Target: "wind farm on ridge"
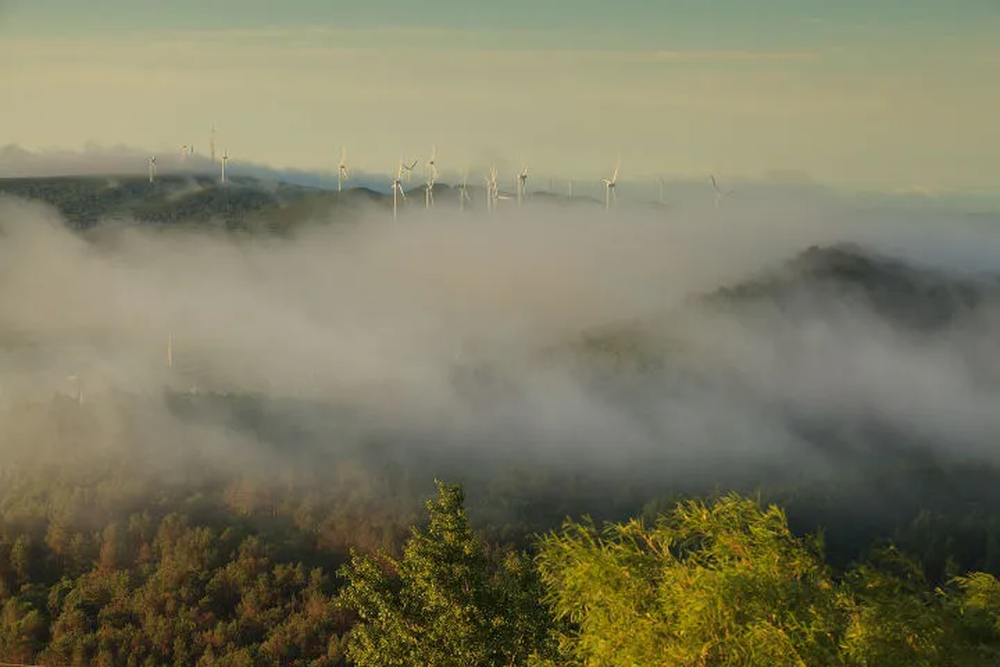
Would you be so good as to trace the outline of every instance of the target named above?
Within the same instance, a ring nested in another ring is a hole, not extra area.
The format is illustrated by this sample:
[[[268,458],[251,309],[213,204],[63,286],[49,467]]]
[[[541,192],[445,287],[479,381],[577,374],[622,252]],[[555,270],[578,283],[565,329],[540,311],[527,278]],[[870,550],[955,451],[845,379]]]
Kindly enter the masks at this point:
[[[336,193],[346,193],[354,189],[363,188],[374,194],[386,194],[390,202],[391,218],[395,219],[410,205],[412,197],[417,192],[425,210],[434,208],[436,195],[447,194],[447,200],[463,211],[468,207],[477,208],[470,192],[469,178],[472,173],[468,167],[452,170],[462,178],[451,184],[440,182],[436,144],[432,146],[425,160],[406,158],[401,154],[393,167],[386,172],[391,175],[383,189],[376,175],[369,175],[363,185],[351,185],[355,179],[347,158],[347,146],[342,146],[335,170]],[[562,179],[566,186],[565,195],[558,192],[557,179],[549,178],[549,190],[529,191],[530,168],[524,159],[519,160],[520,166],[505,180],[495,162],[483,171],[479,188],[471,185],[471,190],[481,190],[482,210],[490,213],[498,211],[502,202],[511,202],[519,207],[529,202],[532,194],[542,194],[580,203],[603,203],[604,210],[610,213],[618,202],[618,189],[623,160],[619,156],[608,175],[590,184],[601,188],[601,200],[592,195],[581,194],[581,184],[586,185],[586,181],[569,176]],[[217,154],[217,127],[212,124],[208,165],[189,162],[197,156],[193,144],[182,144],[177,162],[171,167],[175,174],[198,169],[202,174],[214,164],[218,172],[218,184],[227,184],[227,169],[231,171],[228,148],[223,149],[221,159]],[[716,210],[736,191],[732,188],[722,191],[714,173],[705,178],[706,200],[713,195]],[[656,179],[658,196],[651,203],[665,207],[664,190],[666,180],[661,176]],[[156,176],[156,155],[149,157],[149,179],[152,184]],[[422,170],[423,182],[415,185],[412,179]],[[510,189],[504,188],[503,183],[511,183]]]

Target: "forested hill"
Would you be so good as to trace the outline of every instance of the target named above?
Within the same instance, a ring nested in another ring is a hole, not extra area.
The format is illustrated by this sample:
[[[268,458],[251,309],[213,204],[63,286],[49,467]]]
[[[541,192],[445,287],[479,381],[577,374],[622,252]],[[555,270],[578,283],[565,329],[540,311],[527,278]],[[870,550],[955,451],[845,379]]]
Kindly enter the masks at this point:
[[[682,309],[690,307],[740,317],[753,313],[771,314],[793,322],[820,319],[827,321],[848,320],[864,314],[914,336],[930,334],[949,326],[973,323],[990,308],[1000,304],[1000,276],[988,273],[955,273],[888,255],[854,243],[842,243],[823,246],[812,246],[773,266],[766,267],[732,285],[725,285],[709,292],[689,295]],[[669,309],[660,317],[649,320],[614,324],[582,333],[579,342],[582,348],[596,354],[613,355],[617,360],[645,367],[662,368],[670,349],[656,343],[679,314]]]
[[[72,228],[80,230],[92,228],[103,220],[124,219],[146,224],[165,225],[221,226],[232,231],[259,233],[284,233],[306,223],[321,221],[356,222],[367,207],[375,205],[384,215],[392,205],[392,195],[361,186],[345,187],[342,192],[240,175],[232,176],[224,186],[215,174],[159,174],[151,184],[147,176],[131,175],[34,177],[26,178],[0,178],[0,194],[46,203],[56,207]],[[539,201],[593,208],[602,203],[585,196],[567,197],[557,193],[535,193]],[[458,208],[459,189],[444,183],[434,185],[435,203]],[[402,208],[424,209],[425,185],[415,183],[407,188],[407,198],[397,204]],[[463,205],[471,211],[481,207],[482,189],[471,184],[468,189],[471,200]]]
[[[152,184],[146,176],[78,176],[0,179],[0,194],[53,205],[74,229],[88,229],[103,221],[121,219],[154,225],[220,225],[230,230],[280,232],[317,218],[322,218],[336,206],[342,218],[349,219],[358,205],[384,198],[378,193],[359,188],[341,193],[278,182],[273,183],[242,176],[231,177],[226,184],[221,184],[216,176],[171,174],[156,177]]]
[[[926,330],[948,325],[988,305],[1000,303],[1000,276],[985,274],[956,274],[886,255],[854,243],[843,243],[827,246],[813,246],[778,266],[767,269],[739,284],[722,288],[707,297],[710,303],[735,307],[770,303],[794,312],[798,305],[821,310],[825,303],[835,307],[843,305],[845,299],[868,308],[874,313],[900,326]]]

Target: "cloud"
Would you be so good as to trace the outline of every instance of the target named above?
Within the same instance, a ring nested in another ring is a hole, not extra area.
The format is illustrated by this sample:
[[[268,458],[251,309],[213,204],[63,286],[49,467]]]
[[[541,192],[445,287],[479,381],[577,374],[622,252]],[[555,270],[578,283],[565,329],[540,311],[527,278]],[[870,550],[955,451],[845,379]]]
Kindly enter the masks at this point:
[[[791,201],[779,187],[715,212],[708,197],[666,215],[623,206],[615,217],[593,209],[561,209],[536,203],[518,212],[513,206],[490,218],[441,208],[427,215],[411,210],[394,225],[381,208],[356,227],[314,225],[285,240],[238,241],[212,232],[153,232],[139,228],[105,227],[84,238],[73,234],[46,208],[7,200],[0,205],[0,329],[6,342],[4,396],[9,421],[21,402],[84,388],[87,406],[99,413],[92,442],[82,438],[77,447],[127,452],[140,445],[148,465],[192,472],[191,461],[219,470],[266,469],[347,458],[381,442],[381,462],[417,459],[414,475],[447,464],[475,476],[484,464],[558,470],[665,486],[728,479],[747,483],[784,476],[774,467],[817,480],[845,473],[857,460],[833,456],[802,433],[791,416],[831,427],[877,421],[900,437],[904,451],[930,443],[938,455],[1000,464],[987,436],[1000,428],[993,406],[1000,388],[1000,351],[988,331],[1000,313],[990,302],[931,337],[888,320],[851,293],[805,288],[791,308],[766,300],[723,309],[703,307],[696,297],[780,264],[809,245],[850,241],[952,274],[1000,270],[1000,241],[991,232],[936,219],[934,228],[897,213],[859,213],[830,198]],[[236,430],[221,407],[196,423],[174,413],[161,397],[165,386],[184,393],[194,383],[201,389],[266,397],[264,434]],[[639,352],[663,362],[660,371],[625,372],[633,339]],[[863,434],[847,441],[866,456],[891,456]],[[40,423],[4,445],[12,458]],[[173,368],[164,365],[167,340],[173,340]]]

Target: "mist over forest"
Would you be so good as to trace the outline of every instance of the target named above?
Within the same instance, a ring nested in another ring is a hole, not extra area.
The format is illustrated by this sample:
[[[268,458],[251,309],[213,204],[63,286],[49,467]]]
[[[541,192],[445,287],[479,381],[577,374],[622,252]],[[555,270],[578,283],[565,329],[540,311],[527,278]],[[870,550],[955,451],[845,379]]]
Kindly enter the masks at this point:
[[[569,517],[614,521],[655,516],[681,499],[734,491],[785,507],[793,530],[824,533],[826,557],[834,568],[847,568],[876,544],[894,542],[915,555],[932,583],[972,570],[1000,574],[998,539],[1000,396],[1000,238],[993,227],[958,210],[863,208],[831,195],[763,187],[713,208],[711,197],[677,206],[590,203],[538,196],[488,215],[476,206],[460,212],[452,189],[436,192],[436,207],[425,211],[419,190],[394,222],[385,195],[361,189],[334,194],[249,180],[225,188],[198,181],[89,178],[0,180],[0,320],[0,574],[7,599],[21,599],[20,633],[31,609],[47,609],[45,622],[9,654],[95,660],[101,647],[58,649],[60,605],[39,592],[88,571],[90,562],[125,570],[169,516],[212,531],[235,550],[245,536],[265,541],[274,562],[297,562],[332,573],[353,550],[399,554],[437,479],[463,485],[470,521],[486,540],[522,549]],[[345,637],[351,619],[325,615],[319,627]],[[334,581],[307,583],[301,588],[333,597]],[[34,565],[15,568],[18,539]],[[340,645],[325,652],[332,665],[343,659]]]

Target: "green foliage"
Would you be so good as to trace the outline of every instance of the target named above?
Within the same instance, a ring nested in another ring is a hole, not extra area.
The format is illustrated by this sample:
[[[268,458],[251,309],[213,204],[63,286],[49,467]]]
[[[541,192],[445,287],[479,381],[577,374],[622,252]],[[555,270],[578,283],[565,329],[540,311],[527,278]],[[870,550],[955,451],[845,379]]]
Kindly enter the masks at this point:
[[[946,649],[947,620],[943,595],[928,590],[919,564],[893,548],[875,552],[872,561],[857,565],[845,577],[845,593],[842,597],[842,607],[848,616],[844,633],[843,648],[852,665],[940,665]]]
[[[532,654],[545,648],[548,617],[539,602],[540,592],[535,574],[520,555],[508,552],[499,564],[491,564],[483,545],[470,527],[465,511],[462,487],[437,483],[438,499],[428,502],[429,524],[425,531],[415,527],[399,561],[381,553],[379,560],[355,553],[341,572],[348,582],[341,596],[341,604],[357,613],[358,622],[350,634],[347,656],[360,667],[424,665],[431,667],[463,667],[525,664]]]
[[[555,617],[566,624],[559,632],[560,661],[547,664],[609,665],[781,665],[882,666],[993,665],[1000,656],[1000,586],[991,575],[977,574],[956,581],[956,588],[929,590],[918,562],[893,549],[884,549],[837,580],[823,560],[819,543],[791,535],[784,512],[731,494],[710,505],[699,501],[683,502],[648,528],[636,520],[599,529],[591,522],[567,522],[562,531],[547,535],[541,541],[538,564]]]
[[[556,615],[570,624],[559,640],[563,653],[579,664],[624,665],[646,664],[777,665],[822,664],[836,651],[834,585],[815,544],[791,536],[783,512],[774,507],[762,510],[751,501],[729,496],[711,506],[695,501],[680,504],[648,530],[640,521],[609,525],[600,531],[590,522],[568,522],[561,533],[551,534],[542,539],[538,564]]]

